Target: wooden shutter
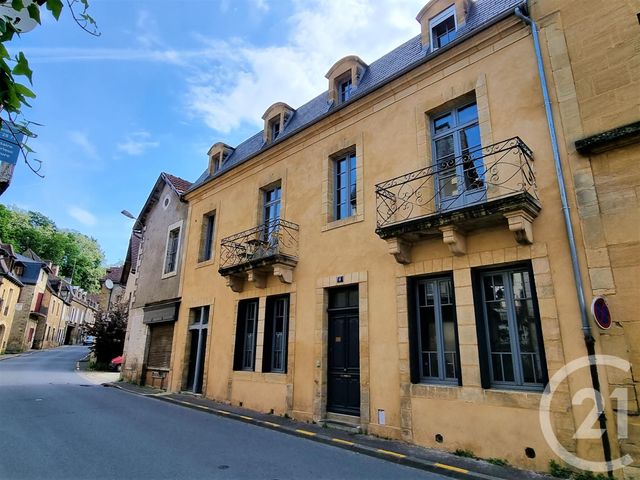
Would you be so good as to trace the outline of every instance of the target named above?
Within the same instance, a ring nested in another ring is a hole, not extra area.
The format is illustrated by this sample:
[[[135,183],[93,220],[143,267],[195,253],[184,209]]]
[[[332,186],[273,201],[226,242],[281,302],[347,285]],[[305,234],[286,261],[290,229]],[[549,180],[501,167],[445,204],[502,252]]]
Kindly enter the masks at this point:
[[[171,351],[173,336],[174,322],[168,322],[170,323],[154,324],[150,325],[149,350],[148,349],[147,368],[170,368]]]

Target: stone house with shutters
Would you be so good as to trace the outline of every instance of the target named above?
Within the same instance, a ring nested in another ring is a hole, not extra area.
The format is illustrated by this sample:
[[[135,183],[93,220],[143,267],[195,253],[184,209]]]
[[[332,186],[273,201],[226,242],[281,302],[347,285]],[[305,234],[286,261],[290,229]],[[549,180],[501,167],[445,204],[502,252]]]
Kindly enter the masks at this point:
[[[539,421],[544,387],[565,365],[593,353],[619,356],[632,366],[625,372],[602,366],[581,369],[560,384],[545,412],[557,444],[572,456],[605,463],[629,454],[632,461],[615,474],[637,479],[640,456],[638,432],[638,284],[638,126],[640,83],[637,12],[630,1],[432,0],[417,14],[421,33],[371,64],[354,55],[339,60],[327,71],[328,89],[298,109],[277,101],[264,111],[264,129],[234,147],[218,141],[208,151],[208,168],[182,196],[187,204],[179,310],[173,329],[171,364],[164,386],[173,391],[191,391],[216,400],[304,420],[345,426],[434,448],[471,450],[481,458],[498,457],[522,467],[544,471],[559,455]],[[577,432],[599,427],[589,423],[594,401],[573,401],[597,382],[605,400],[599,426],[604,435],[582,436]],[[610,330],[599,330],[588,310],[591,301],[602,294],[607,298],[613,320]],[[618,431],[619,418],[628,418],[628,432]]]
[[[6,348],[6,353],[17,353],[31,349],[34,344],[38,325],[46,322],[47,314],[47,307],[44,300],[48,280],[51,270],[47,262],[41,259],[30,249],[21,254],[16,254],[16,259],[14,270],[23,284],[18,301],[15,308],[15,313]]]
[[[173,339],[173,331],[180,307],[180,283],[183,260],[184,227],[187,217],[187,206],[180,196],[191,186],[190,182],[163,172],[153,187],[145,204],[135,222],[131,240],[123,270],[122,282],[126,284],[125,295],[129,302],[129,314],[125,342],[122,375],[124,379],[159,388],[167,388],[167,375],[169,371]]]
[[[4,353],[16,310],[16,306],[19,298],[21,289],[24,285],[19,279],[16,270],[19,272],[21,267],[16,268],[16,256],[11,245],[0,243],[0,354]]]

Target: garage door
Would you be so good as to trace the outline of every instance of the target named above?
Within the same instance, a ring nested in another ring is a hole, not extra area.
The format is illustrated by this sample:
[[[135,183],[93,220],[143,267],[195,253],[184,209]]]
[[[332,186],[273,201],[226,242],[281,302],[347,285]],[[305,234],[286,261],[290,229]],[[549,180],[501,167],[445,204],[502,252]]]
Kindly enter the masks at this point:
[[[147,368],[170,368],[171,350],[173,336],[174,322],[166,322],[168,323],[152,324],[149,325],[150,331],[148,356],[147,361]]]

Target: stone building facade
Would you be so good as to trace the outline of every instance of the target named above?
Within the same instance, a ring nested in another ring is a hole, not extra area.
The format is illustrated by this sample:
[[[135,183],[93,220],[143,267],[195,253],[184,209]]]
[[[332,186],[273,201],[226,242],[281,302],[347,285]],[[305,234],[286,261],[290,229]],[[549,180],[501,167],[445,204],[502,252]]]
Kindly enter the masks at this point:
[[[638,26],[634,2],[615,0],[611,5],[594,1],[433,0],[417,14],[422,33],[370,65],[355,55],[343,58],[327,71],[328,90],[298,109],[278,101],[264,112],[264,129],[235,147],[219,142],[210,147],[208,169],[182,197],[188,202],[178,311],[166,384],[171,391],[187,390],[217,400],[307,421],[348,424],[377,435],[446,450],[469,449],[482,458],[498,457],[522,467],[544,471],[557,456],[540,423],[544,387],[564,366],[589,354],[584,332],[595,340],[595,353],[619,356],[636,367],[638,357],[638,246],[640,241],[637,125],[640,108]],[[546,411],[556,442],[570,454],[592,461],[604,461],[630,454],[633,461],[622,474],[635,479],[640,459],[636,368],[622,373],[611,368],[581,369],[559,384]],[[582,428],[592,429],[593,400],[575,401],[596,379],[603,395],[604,440],[577,434]],[[599,295],[606,296],[614,322],[610,330],[599,330],[579,301],[580,279],[587,306]],[[565,223],[565,211],[575,234],[576,274]],[[622,414],[630,416],[626,437],[616,429]],[[611,392],[622,387],[628,402],[611,401]],[[539,36],[539,57],[531,27]],[[564,170],[565,182],[558,180],[558,167]]]
[[[184,224],[187,218],[187,205],[181,200],[181,196],[191,184],[182,179],[163,172],[156,182],[135,224],[125,264],[123,277],[128,279],[123,294],[130,301],[122,373],[123,378],[159,388],[167,388],[167,374],[170,364],[174,327],[180,306],[180,286],[185,234]]]

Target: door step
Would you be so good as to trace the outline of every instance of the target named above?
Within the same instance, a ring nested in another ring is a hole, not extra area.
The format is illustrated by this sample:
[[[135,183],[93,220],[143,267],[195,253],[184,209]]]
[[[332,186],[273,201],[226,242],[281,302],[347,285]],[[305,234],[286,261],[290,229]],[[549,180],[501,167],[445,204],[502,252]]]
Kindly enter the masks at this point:
[[[353,434],[362,434],[363,432],[360,422],[360,418],[358,417],[347,415],[332,413],[327,413],[325,418],[321,422],[322,426],[327,428],[331,428],[347,432]]]

